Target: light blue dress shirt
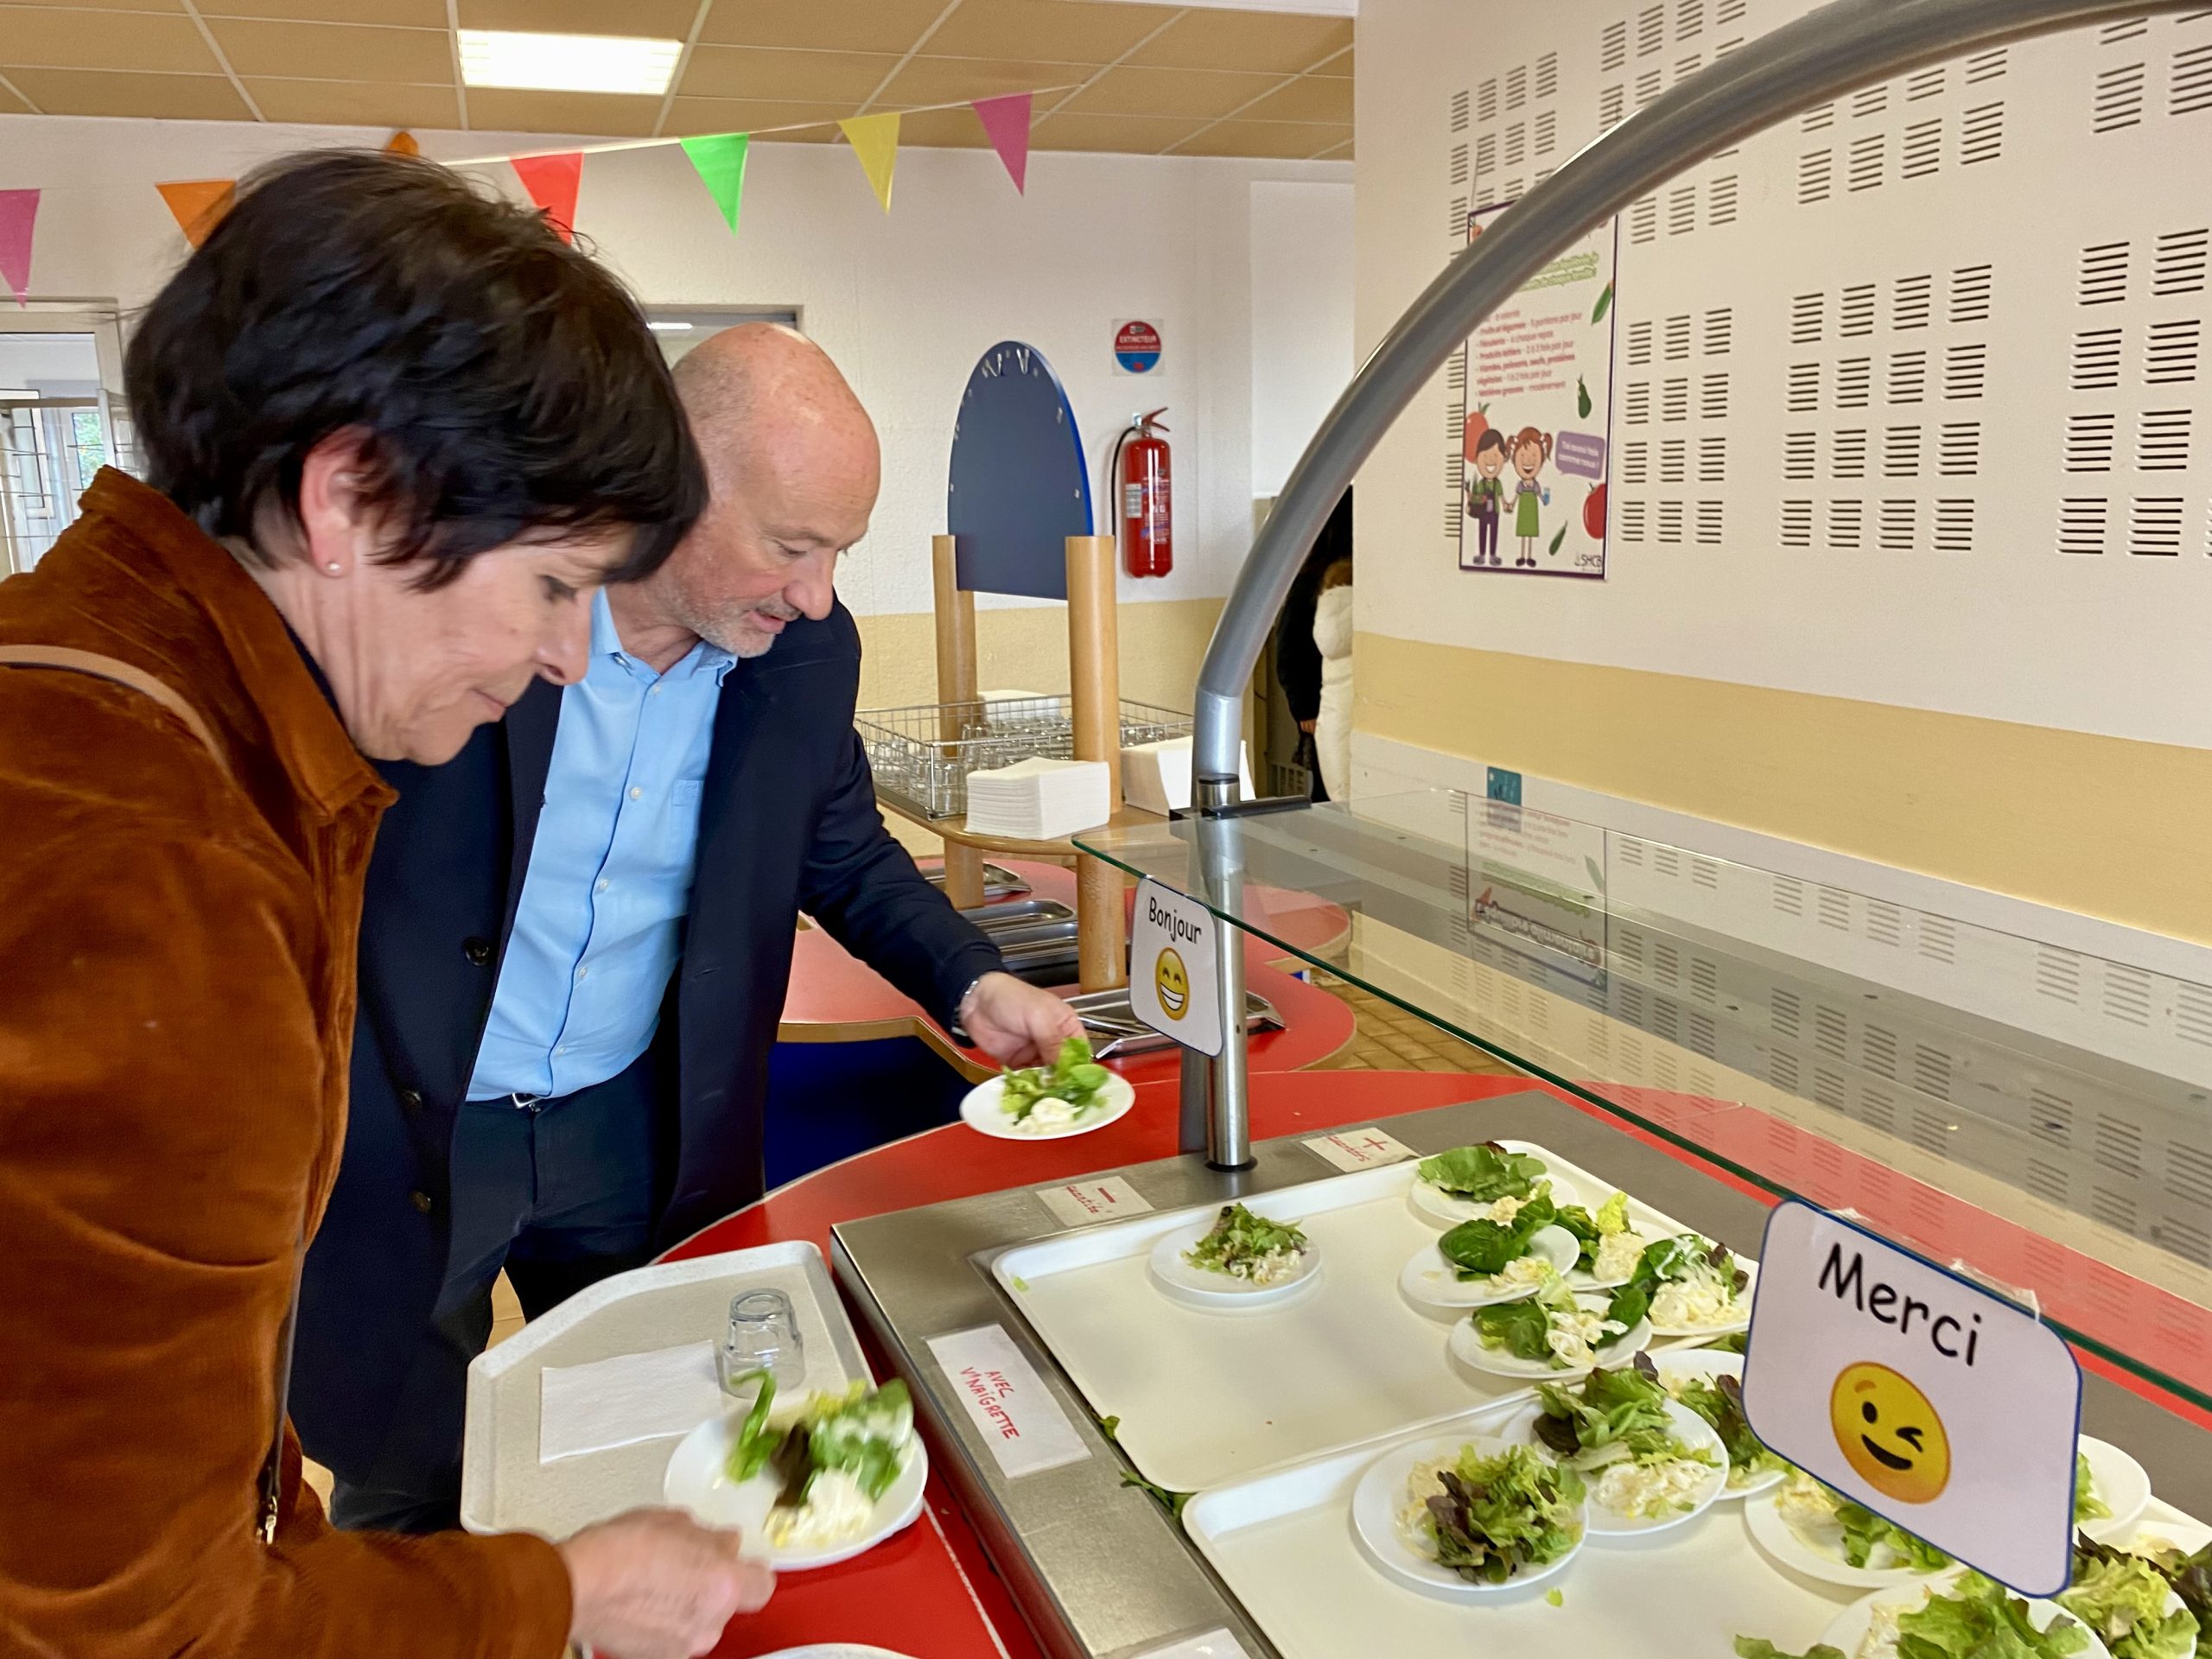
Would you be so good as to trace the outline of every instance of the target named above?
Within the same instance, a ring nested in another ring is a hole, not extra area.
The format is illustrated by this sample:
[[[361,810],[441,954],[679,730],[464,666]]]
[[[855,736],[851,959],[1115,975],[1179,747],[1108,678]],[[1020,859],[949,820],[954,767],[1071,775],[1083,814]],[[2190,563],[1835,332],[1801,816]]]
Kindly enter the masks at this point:
[[[594,598],[590,655],[585,679],[565,689],[530,863],[467,1096],[563,1096],[617,1075],[645,1052],[653,1038],[693,886],[700,809],[721,686],[735,658],[702,640],[663,675],[624,652],[603,589]]]

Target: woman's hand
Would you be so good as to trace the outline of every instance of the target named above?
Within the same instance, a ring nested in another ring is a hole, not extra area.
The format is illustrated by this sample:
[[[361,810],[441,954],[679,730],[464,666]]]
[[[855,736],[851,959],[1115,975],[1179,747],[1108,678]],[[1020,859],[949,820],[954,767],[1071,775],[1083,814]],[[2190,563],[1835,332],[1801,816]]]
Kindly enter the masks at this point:
[[[984,975],[969,992],[958,1012],[959,1022],[978,1046],[1001,1065],[1019,1066],[1051,1063],[1066,1039],[1084,1034],[1080,1018],[1064,999],[1003,971]]]
[[[594,1650],[631,1659],[694,1659],[715,1648],[732,1616],[757,1611],[767,1602],[774,1586],[774,1573],[763,1564],[740,1559],[738,1531],[707,1529],[672,1509],[637,1510],[581,1531],[559,1548],[569,1571],[573,1606],[571,1639]]]

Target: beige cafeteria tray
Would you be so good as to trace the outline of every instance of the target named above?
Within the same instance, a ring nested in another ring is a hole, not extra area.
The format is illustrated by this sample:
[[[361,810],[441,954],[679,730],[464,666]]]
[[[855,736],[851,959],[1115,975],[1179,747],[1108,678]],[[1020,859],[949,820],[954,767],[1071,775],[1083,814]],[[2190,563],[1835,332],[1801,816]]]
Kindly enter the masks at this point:
[[[1185,1508],[1183,1524],[1202,1554],[1284,1659],[1344,1659],[1344,1656],[1389,1654],[1393,1659],[1466,1659],[1470,1654],[1581,1656],[1595,1659],[1728,1659],[1737,1634],[1767,1637],[1784,1653],[1802,1653],[1863,1591],[1821,1584],[1775,1567],[1749,1536],[1741,1500],[1720,1502],[1695,1520],[1635,1543],[1590,1539],[1560,1575],[1523,1592],[1457,1599],[1433,1599],[1386,1575],[1366,1557],[1351,1520],[1352,1495],[1363,1471],[1394,1444],[1493,1427],[1516,1408],[1490,1406],[1465,1416],[1345,1449],[1200,1494]],[[2154,1501],[2135,1532],[2192,1545],[2204,1531],[2170,1506]]]
[[[539,1462],[540,1374],[548,1368],[572,1366],[699,1341],[720,1344],[733,1296],[753,1289],[778,1289],[790,1296],[799,1325],[807,1367],[804,1389],[836,1390],[871,1374],[819,1250],[809,1242],[791,1242],[635,1270],[594,1285],[473,1363],[468,1378],[461,1521],[472,1532],[525,1530],[558,1540],[592,1522],[639,1505],[661,1503],[663,1474],[680,1433],[546,1464]]]
[[[1321,1282],[1309,1293],[1274,1307],[1226,1314],[1199,1311],[1168,1299],[1150,1280],[1147,1258],[1157,1238],[1209,1212],[1206,1205],[1088,1228],[1008,1249],[991,1263],[998,1281],[1098,1417],[1117,1419],[1117,1443],[1144,1478],[1174,1491],[1198,1491],[1243,1476],[1498,1400],[1526,1398],[1530,1382],[1461,1370],[1447,1352],[1452,1316],[1415,1309],[1399,1294],[1399,1275],[1414,1252],[1440,1237],[1443,1227],[1418,1215],[1408,1200],[1416,1166],[1409,1161],[1268,1192],[1268,1214],[1298,1224],[1322,1252]],[[1538,1146],[1506,1141],[1508,1149],[1532,1152],[1593,1209],[1617,1187]],[[1687,1230],[1630,1195],[1631,1224],[1653,1236]]]

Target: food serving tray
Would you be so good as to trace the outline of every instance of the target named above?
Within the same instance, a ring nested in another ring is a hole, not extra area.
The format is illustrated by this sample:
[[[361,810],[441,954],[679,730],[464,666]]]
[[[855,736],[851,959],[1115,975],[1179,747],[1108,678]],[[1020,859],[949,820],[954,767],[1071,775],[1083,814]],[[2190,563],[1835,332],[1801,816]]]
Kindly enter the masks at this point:
[[[1013,1248],[990,1261],[992,1274],[1101,1420],[1116,1419],[1115,1438],[1145,1478],[1175,1491],[1195,1491],[1339,1446],[1500,1401],[1525,1401],[1532,1382],[1465,1370],[1447,1352],[1452,1316],[1418,1310],[1400,1294],[1399,1278],[1409,1258],[1444,1230],[1415,1211],[1409,1199],[1417,1166],[1409,1161],[1268,1192],[1263,1209],[1271,1218],[1297,1222],[1322,1254],[1319,1283],[1293,1300],[1245,1312],[1206,1312],[1172,1300],[1152,1278],[1147,1259],[1159,1238],[1211,1213],[1211,1205],[1162,1211]],[[1593,1210],[1617,1185],[1533,1142],[1503,1141],[1509,1150],[1532,1153]],[[1629,1193],[1631,1225],[1652,1236],[1690,1230]],[[1682,1344],[1659,1338],[1654,1352]]]
[[[1560,1573],[1520,1593],[1452,1600],[1434,1598],[1389,1579],[1365,1556],[1351,1522],[1352,1494],[1366,1468],[1395,1445],[1449,1434],[1495,1433],[1517,1408],[1497,1403],[1421,1429],[1389,1435],[1199,1494],[1184,1510],[1184,1527],[1198,1548],[1284,1659],[1344,1659],[1344,1655],[1389,1654],[1395,1659],[1465,1659],[1470,1653],[1724,1659],[1738,1633],[1769,1637],[1785,1653],[1802,1652],[1864,1592],[1815,1583],[1773,1567],[1749,1536],[1740,1501],[1723,1501],[1692,1522],[1636,1542],[1590,1539]],[[2205,1535],[2201,1527],[2156,1499],[2135,1531],[2186,1543]]]
[[[836,1391],[871,1374],[819,1249],[807,1242],[791,1242],[640,1269],[613,1277],[582,1293],[472,1363],[468,1377],[461,1520],[472,1531],[525,1530],[559,1540],[588,1524],[637,1506],[662,1503],[664,1470],[683,1432],[544,1464],[540,1461],[541,1374],[549,1368],[574,1366],[696,1342],[721,1344],[732,1297],[755,1289],[777,1289],[791,1298],[807,1363],[803,1389]]]

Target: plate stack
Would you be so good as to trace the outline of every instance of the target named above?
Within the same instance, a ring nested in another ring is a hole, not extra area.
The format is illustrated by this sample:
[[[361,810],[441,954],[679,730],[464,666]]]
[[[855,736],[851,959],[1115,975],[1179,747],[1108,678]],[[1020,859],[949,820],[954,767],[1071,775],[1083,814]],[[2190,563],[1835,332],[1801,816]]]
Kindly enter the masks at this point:
[[[974,772],[968,776],[966,828],[969,833],[1027,840],[1051,840],[1102,824],[1111,817],[1109,772],[1106,763],[1037,757],[995,770]]]

